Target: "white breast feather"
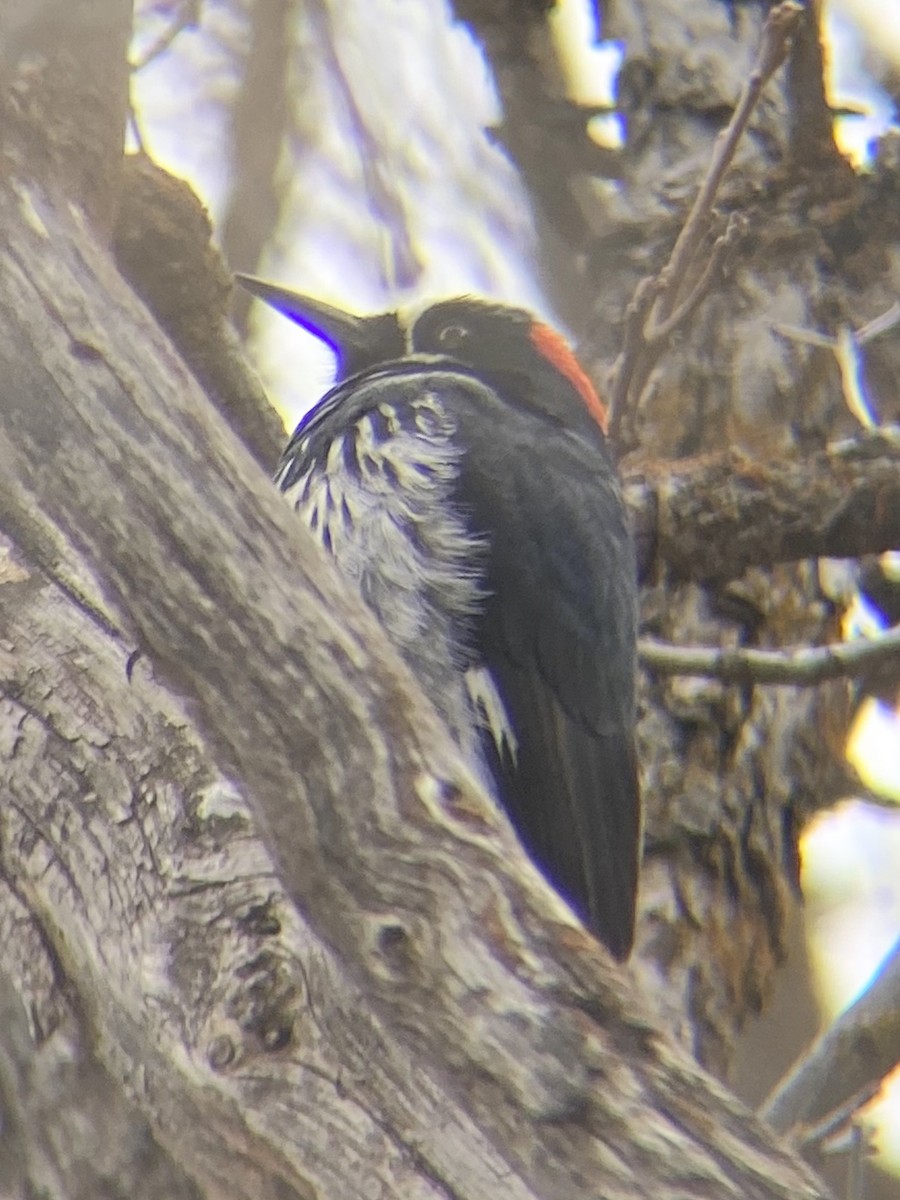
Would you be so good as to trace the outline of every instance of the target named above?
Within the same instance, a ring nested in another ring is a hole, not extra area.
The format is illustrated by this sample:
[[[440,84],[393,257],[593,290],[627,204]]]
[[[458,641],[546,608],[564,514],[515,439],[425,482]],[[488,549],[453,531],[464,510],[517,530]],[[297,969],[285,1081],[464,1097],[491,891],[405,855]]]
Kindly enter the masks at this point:
[[[454,508],[452,496],[462,453],[454,441],[455,426],[436,398],[425,396],[413,406],[412,421],[404,425],[388,404],[378,410],[389,435],[378,439],[374,417],[366,414],[329,444],[323,464],[311,464],[285,492],[285,497],[313,529],[315,536],[334,556],[344,574],[351,578],[446,720],[465,751],[477,756],[478,728],[487,728],[501,750],[515,754],[515,739],[490,675],[471,691],[463,676],[472,659],[466,651],[466,633],[482,599],[480,542]]]

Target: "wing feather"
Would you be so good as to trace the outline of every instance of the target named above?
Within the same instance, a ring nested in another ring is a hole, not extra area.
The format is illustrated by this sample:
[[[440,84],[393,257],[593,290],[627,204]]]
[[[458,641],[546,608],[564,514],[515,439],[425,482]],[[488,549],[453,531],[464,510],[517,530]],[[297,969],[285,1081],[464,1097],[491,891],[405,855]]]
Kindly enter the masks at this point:
[[[599,437],[594,441],[505,405],[502,437],[486,428],[490,414],[461,411],[467,452],[458,491],[476,529],[488,535],[487,600],[476,632],[479,663],[490,672],[515,736],[517,756],[501,752],[485,729],[484,751],[502,799],[527,848],[548,876],[617,957],[625,958],[632,945],[641,834],[641,811],[634,743],[635,700],[636,578],[633,549],[614,468]]]

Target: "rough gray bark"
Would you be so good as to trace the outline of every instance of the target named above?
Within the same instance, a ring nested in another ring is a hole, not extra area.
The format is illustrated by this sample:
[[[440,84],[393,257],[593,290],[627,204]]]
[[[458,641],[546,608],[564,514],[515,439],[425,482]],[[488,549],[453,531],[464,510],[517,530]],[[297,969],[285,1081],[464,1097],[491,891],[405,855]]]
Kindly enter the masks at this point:
[[[0,186],[0,529],[8,540],[1,575],[0,939],[16,1000],[3,993],[0,1094],[15,1119],[3,1121],[2,1182],[19,1195],[191,1195],[197,1179],[208,1196],[390,1195],[812,1197],[823,1187],[659,1028],[650,993],[613,968],[527,864],[503,820],[477,790],[412,681],[273,492],[257,461],[266,455],[252,396],[235,410],[215,366],[220,323],[181,330],[191,306],[178,306],[165,335],[117,272],[106,234],[121,196],[121,106],[115,74],[80,70],[24,82],[7,98]],[[644,953],[633,974],[669,996],[671,1022],[713,1062],[725,1056],[734,1022],[764,994],[791,899],[780,855],[795,844],[784,814],[826,802],[846,783],[836,756],[823,755],[816,724],[801,724],[796,705],[773,694],[682,682],[647,683],[648,714],[643,725],[652,826],[645,886]],[[788,640],[828,634],[832,618],[819,601],[787,623],[798,569],[785,567],[713,594],[689,582],[666,585],[663,566],[645,594],[648,627],[722,637],[716,600],[759,612]],[[69,111],[75,82],[100,89],[94,123],[82,118],[98,145],[84,164],[53,141],[61,109]],[[833,685],[799,714],[804,720],[848,705],[845,685]],[[81,1137],[79,1121],[112,1137]],[[213,273],[202,296],[222,290]]]
[[[142,153],[125,159],[117,185],[118,206],[113,234],[115,257],[120,270],[152,311],[157,322],[176,343],[179,351],[205,392],[266,472],[278,460],[284,439],[283,424],[268,402],[256,377],[248,367],[230,318],[232,281],[217,249],[211,243],[210,219],[189,185],[165,173]]]
[[[764,462],[733,451],[665,464],[657,461],[646,468],[634,467],[625,472],[626,496],[637,538],[639,575],[646,580],[662,566],[677,580],[692,579],[712,586],[740,578],[747,569],[812,557],[849,557],[888,550],[900,543],[900,441],[892,430],[857,436],[801,458]]]

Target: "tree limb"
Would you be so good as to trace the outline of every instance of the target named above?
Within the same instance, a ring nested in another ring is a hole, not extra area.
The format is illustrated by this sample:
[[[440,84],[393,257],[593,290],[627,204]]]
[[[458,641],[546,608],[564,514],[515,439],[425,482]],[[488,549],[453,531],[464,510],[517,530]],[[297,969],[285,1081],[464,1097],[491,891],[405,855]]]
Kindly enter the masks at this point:
[[[196,29],[200,21],[202,5],[202,0],[180,0],[170,22],[146,48],[131,63],[131,72],[139,72],[166,52],[181,33],[186,29]]]
[[[814,557],[854,557],[900,547],[900,443],[887,427],[802,459],[786,458],[763,462],[734,452],[690,461],[661,464],[625,474],[625,491],[637,537],[640,575],[646,578],[658,562],[678,577],[713,581],[736,577],[749,567]]]
[[[900,626],[871,638],[859,638],[847,643],[779,651],[767,651],[747,648],[733,649],[676,646],[646,638],[639,641],[639,657],[646,667],[656,674],[680,674],[702,676],[739,684],[780,684],[794,686],[813,686],[831,679],[858,676],[889,659],[900,657]]]
[[[711,161],[694,203],[675,243],[669,261],[663,271],[664,284],[648,317],[649,335],[652,339],[653,327],[666,321],[674,311],[700,248],[707,235],[716,196],[766,84],[786,59],[803,11],[802,5],[788,0],[772,8],[765,22],[758,56],[728,124],[716,140]]]
[[[269,236],[276,225],[282,200],[278,165],[284,142],[291,132],[288,97],[312,85],[302,69],[293,80],[290,74],[293,42],[292,19],[298,19],[292,0],[261,0],[249,11],[250,33],[242,55],[241,84],[231,109],[231,150],[233,178],[218,233],[226,262],[246,270],[256,269]],[[233,301],[236,326],[245,335],[251,296],[236,292]]]
[[[836,1112],[841,1122],[850,1119],[856,1110],[874,1095],[883,1079],[900,1063],[900,944],[898,940],[878,969],[872,983],[862,996],[843,1013],[779,1083],[762,1106],[761,1115],[778,1133],[792,1133],[798,1139],[816,1127],[826,1125]]]

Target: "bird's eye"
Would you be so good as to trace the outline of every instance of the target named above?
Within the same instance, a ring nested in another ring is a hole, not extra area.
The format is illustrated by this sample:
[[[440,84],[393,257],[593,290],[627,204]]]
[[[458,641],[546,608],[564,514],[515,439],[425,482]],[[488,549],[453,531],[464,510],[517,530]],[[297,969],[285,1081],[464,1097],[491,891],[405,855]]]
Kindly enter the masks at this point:
[[[461,324],[454,323],[443,327],[438,333],[437,339],[442,348],[450,350],[457,349],[465,342],[469,335],[469,330]]]

